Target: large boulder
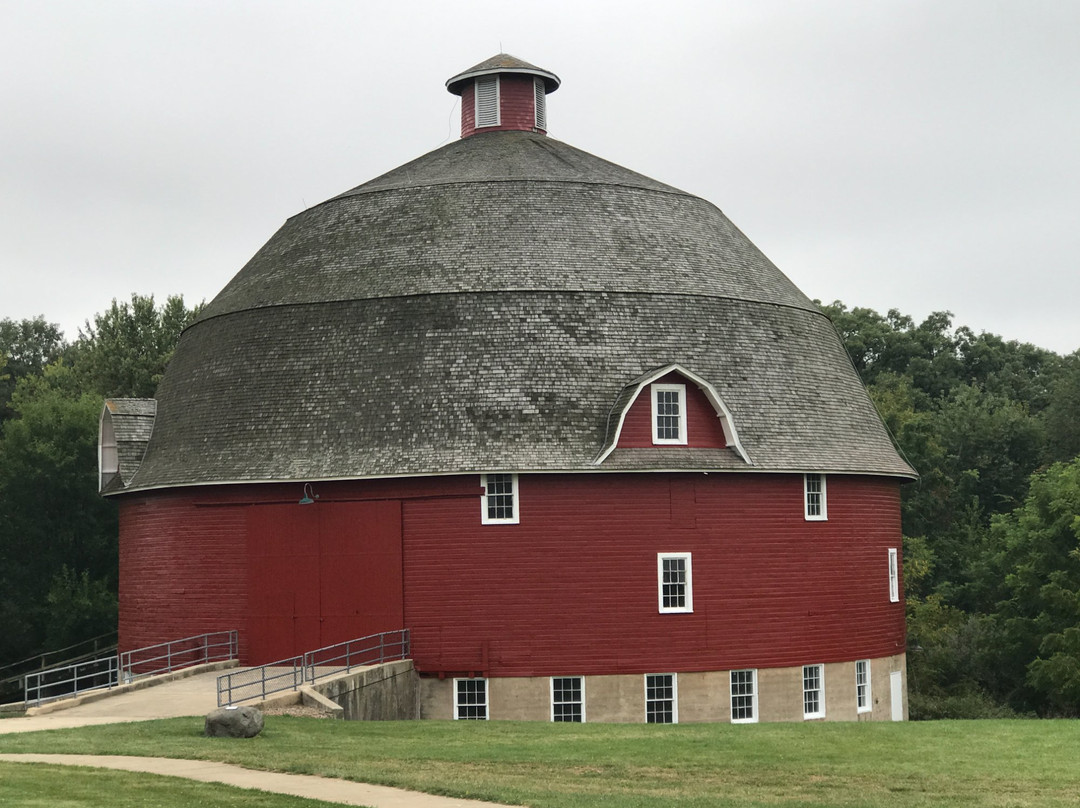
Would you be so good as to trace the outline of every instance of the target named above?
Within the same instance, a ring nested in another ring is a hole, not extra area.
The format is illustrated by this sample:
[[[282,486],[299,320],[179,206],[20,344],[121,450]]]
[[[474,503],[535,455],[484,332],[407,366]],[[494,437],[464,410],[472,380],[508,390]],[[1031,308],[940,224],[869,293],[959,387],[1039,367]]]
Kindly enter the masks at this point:
[[[262,712],[255,707],[247,706],[231,706],[216,709],[206,715],[204,733],[208,737],[220,737],[249,738],[258,735],[263,729],[264,721]]]

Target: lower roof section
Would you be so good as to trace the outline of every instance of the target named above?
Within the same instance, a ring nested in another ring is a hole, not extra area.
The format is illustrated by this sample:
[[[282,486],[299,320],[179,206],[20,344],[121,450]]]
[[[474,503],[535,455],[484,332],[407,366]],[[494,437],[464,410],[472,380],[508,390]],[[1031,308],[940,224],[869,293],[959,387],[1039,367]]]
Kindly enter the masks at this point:
[[[708,297],[588,292],[520,292],[443,294],[295,305],[240,311],[204,320],[187,329],[159,389],[157,420],[142,464],[126,490],[198,484],[464,473],[478,470],[601,470],[593,462],[604,443],[609,413],[628,383],[657,368],[676,363],[712,385],[726,404],[753,468],[727,451],[705,457],[699,450],[621,450],[610,458],[613,469],[734,470],[733,463],[754,471],[803,470],[913,477],[914,471],[897,453],[828,319],[818,312],[792,307]]]

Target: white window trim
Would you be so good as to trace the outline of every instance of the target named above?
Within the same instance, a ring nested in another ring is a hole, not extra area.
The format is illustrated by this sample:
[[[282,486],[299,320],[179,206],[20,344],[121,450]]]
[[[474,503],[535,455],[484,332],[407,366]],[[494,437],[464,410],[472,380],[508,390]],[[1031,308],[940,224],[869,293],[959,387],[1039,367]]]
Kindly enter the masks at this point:
[[[652,441],[654,445],[687,445],[687,419],[686,384],[651,384],[651,399]],[[658,392],[679,392],[679,437],[675,439],[671,438],[661,439],[658,435]]]
[[[667,676],[671,677],[672,689],[672,724],[679,724],[678,707],[678,674],[674,673],[653,673],[643,675],[643,685],[645,697],[645,721],[648,722],[649,689],[648,684],[648,680],[650,676]]]
[[[483,492],[481,499],[481,521],[482,525],[497,524],[519,524],[519,493],[518,476],[515,472],[510,475],[512,483],[512,504],[513,516],[508,518],[489,518],[488,513],[488,496],[487,491],[489,474],[481,474],[481,485]],[[507,474],[504,472],[496,474]]]
[[[693,613],[692,559],[692,553],[686,552],[679,553],[657,553],[658,612],[662,614],[687,613]],[[680,559],[685,561],[686,580],[685,585],[685,605],[678,607],[664,607],[664,572],[663,568],[664,560]]]
[[[809,473],[803,475],[804,481],[803,491],[804,515],[805,520],[810,521],[827,521],[827,490],[826,475],[822,473]],[[820,502],[821,506],[819,514],[811,514],[809,510],[809,500],[808,481],[810,477],[817,477],[820,481],[821,486],[820,495]]]
[[[735,724],[748,723],[757,723],[759,714],[758,707],[758,684],[757,669],[741,669],[729,671],[729,695],[730,699],[731,723]],[[733,674],[747,672],[751,673],[751,685],[752,687],[751,702],[752,718],[735,718],[735,703],[734,705],[735,694],[731,691]]]
[[[496,127],[501,125],[501,82],[498,75],[492,76],[484,76],[478,77],[474,83],[473,91],[474,99],[474,127],[477,129],[483,128]],[[480,97],[480,86],[482,82],[484,83],[493,82],[495,87],[495,122],[481,124]]]
[[[867,659],[856,661],[856,695],[857,713],[864,713],[872,711],[873,704],[872,699],[872,688],[871,661]],[[864,665],[865,679],[865,704],[860,704],[858,695],[859,681],[859,664]]]
[[[550,679],[550,720],[555,723],[555,679],[577,679],[580,681],[581,698],[580,704],[581,712],[581,723],[586,723],[586,704],[585,677],[581,676],[552,676]],[[564,722],[567,723],[575,723],[573,722]]]
[[[899,602],[899,579],[898,556],[897,548],[888,548],[889,601],[891,602]]]
[[[823,664],[803,665],[802,678],[802,685],[804,716],[804,720],[816,719],[825,717],[825,669]],[[805,696],[807,692],[805,681],[806,675],[805,668],[817,667],[818,671],[818,678],[819,682],[818,693],[818,700],[819,710],[812,713],[806,713],[806,707]]]
[[[454,720],[490,720],[490,693],[489,682],[486,678],[480,677],[472,678],[457,678],[453,679],[453,716]],[[477,682],[484,682],[484,719],[479,719],[461,718],[459,715],[459,696],[458,683],[462,681]]]

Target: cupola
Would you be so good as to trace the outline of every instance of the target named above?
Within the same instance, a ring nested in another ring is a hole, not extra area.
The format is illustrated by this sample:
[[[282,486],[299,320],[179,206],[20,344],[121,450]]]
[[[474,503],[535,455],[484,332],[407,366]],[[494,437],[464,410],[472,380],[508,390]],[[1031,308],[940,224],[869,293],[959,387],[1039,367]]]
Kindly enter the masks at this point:
[[[447,90],[461,97],[461,138],[488,131],[522,131],[547,134],[546,111],[546,95],[560,87],[560,79],[552,73],[508,54],[502,53],[483,61],[446,81]]]

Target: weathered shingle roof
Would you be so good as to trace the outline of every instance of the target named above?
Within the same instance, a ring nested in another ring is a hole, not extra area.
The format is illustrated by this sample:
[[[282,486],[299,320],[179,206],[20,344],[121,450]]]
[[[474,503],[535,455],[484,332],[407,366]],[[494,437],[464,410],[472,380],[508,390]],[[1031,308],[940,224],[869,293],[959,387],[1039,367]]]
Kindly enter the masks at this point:
[[[509,54],[500,53],[454,76],[446,81],[446,86],[449,91],[456,94],[461,94],[461,87],[469,80],[480,76],[503,72],[522,73],[537,76],[544,79],[546,92],[550,93],[555,91],[560,85],[560,80],[555,74],[547,70],[536,66]]]
[[[590,470],[605,440],[609,413],[629,383],[653,369],[675,363],[712,384],[728,408],[755,471],[806,470],[912,476],[912,469],[899,457],[827,318],[712,204],[539,134],[497,131],[462,139],[291,218],[185,331],[161,386],[155,434],[130,489],[204,483],[476,472],[483,470]],[[615,451],[600,468],[747,468],[731,451],[662,449]]]
[[[128,484],[140,465],[153,430],[157,403],[155,399],[122,398],[106,399],[102,415],[103,422],[107,419],[117,449],[117,470],[115,479],[101,482],[104,490],[121,490]]]

